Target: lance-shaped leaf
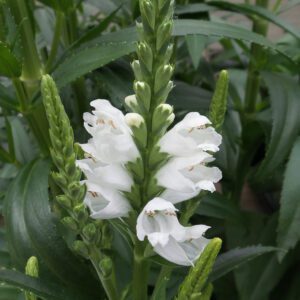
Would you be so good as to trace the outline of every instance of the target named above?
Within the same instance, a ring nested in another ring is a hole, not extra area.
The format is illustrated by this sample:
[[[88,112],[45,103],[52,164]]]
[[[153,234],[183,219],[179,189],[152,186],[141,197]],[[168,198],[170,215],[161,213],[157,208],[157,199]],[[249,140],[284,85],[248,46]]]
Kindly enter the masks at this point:
[[[214,238],[207,246],[197,261],[194,267],[191,268],[189,273],[183,282],[180,288],[178,295],[177,300],[198,299],[207,299],[207,297],[211,292],[211,287],[207,286],[208,277],[211,271],[214,264],[216,258],[220,250],[222,242],[219,238]],[[206,295],[206,297],[203,296]]]

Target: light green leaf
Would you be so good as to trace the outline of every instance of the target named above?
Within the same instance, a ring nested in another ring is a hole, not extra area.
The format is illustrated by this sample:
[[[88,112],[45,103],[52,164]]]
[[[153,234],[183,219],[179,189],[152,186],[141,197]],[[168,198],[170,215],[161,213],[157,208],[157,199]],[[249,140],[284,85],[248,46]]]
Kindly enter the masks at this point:
[[[243,248],[237,248],[220,255],[217,259],[210,277],[210,280],[213,281],[223,276],[229,272],[250,261],[254,259],[263,254],[271,252],[281,250],[275,247],[256,245],[258,246],[251,246]]]
[[[185,37],[189,53],[192,60],[193,65],[196,70],[198,68],[202,53],[206,46],[208,39],[209,38],[204,36],[198,35],[188,35]]]
[[[277,240],[278,246],[281,248],[288,250],[295,247],[295,245],[299,242],[300,238],[300,230],[299,232],[300,224],[300,201],[299,197],[300,193],[299,177],[300,163],[300,138],[298,137],[294,144],[285,173],[284,178],[283,186],[281,194],[280,205],[280,209]],[[280,262],[283,258],[285,253],[277,253],[280,260]]]

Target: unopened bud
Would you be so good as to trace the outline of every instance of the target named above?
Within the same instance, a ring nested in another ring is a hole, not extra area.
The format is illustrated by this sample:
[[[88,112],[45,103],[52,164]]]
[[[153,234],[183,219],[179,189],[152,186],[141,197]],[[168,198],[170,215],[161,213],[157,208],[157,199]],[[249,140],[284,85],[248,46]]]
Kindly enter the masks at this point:
[[[89,256],[89,250],[87,246],[83,241],[79,240],[78,240],[73,243],[73,247],[74,251],[78,253],[80,255],[86,258],[90,257]]]
[[[174,86],[172,81],[169,81],[166,86],[159,91],[155,96],[157,103],[158,104],[164,103],[167,99],[168,96],[170,92],[173,88]]]
[[[146,67],[149,72],[151,72],[152,71],[153,57],[152,51],[150,46],[146,43],[144,42],[140,42],[137,47],[137,52],[140,59]]]
[[[125,115],[125,120],[127,124],[131,127],[133,134],[133,136],[137,144],[137,146],[142,148],[142,149],[146,146],[147,142],[147,130],[146,125],[144,119],[140,114],[134,113],[129,113]]]
[[[140,81],[138,81],[134,83],[134,88],[136,95],[137,100],[141,102],[146,109],[147,110],[149,110],[150,106],[151,96],[151,90],[149,86],[146,82]]]
[[[67,209],[71,209],[72,207],[72,202],[70,198],[65,195],[58,195],[57,197],[56,195],[56,200],[58,203],[58,204]]]
[[[155,25],[155,10],[151,2],[147,0],[143,0],[140,2],[140,6],[141,14],[143,19],[151,29],[154,29]]]
[[[173,121],[175,117],[174,113],[173,112],[173,108],[171,105],[167,104],[163,103],[165,104],[161,104],[155,108],[153,116],[152,127],[153,132],[156,133],[164,134],[164,133],[167,128]]]
[[[138,60],[134,60],[131,64],[135,77],[138,81],[142,81],[143,79],[142,71],[141,69],[140,62]]]
[[[165,43],[168,42],[171,36],[173,27],[173,23],[171,20],[167,22],[160,25],[157,32],[157,36],[156,49],[159,50],[160,50]]]
[[[62,224],[69,229],[76,232],[78,231],[78,226],[75,220],[71,217],[68,216],[61,219]]]
[[[80,204],[74,207],[73,211],[79,222],[84,222],[88,219],[89,215],[86,208],[83,203]]]
[[[86,239],[91,242],[97,243],[99,239],[99,235],[96,226],[92,223],[88,223],[90,224],[85,225],[82,231]]]
[[[37,257],[33,256],[29,258],[26,264],[25,270],[25,274],[30,276],[32,277],[36,277],[36,279],[39,275],[39,268],[38,261]]]
[[[154,89],[155,93],[159,91],[164,87],[166,86],[170,79],[173,73],[174,69],[175,68],[170,65],[168,64],[169,65],[164,65],[158,68],[158,69],[155,76],[155,82]]]
[[[99,263],[99,267],[104,277],[109,277],[111,275],[113,267],[113,264],[111,258],[110,258],[106,256],[106,257],[102,259]]]

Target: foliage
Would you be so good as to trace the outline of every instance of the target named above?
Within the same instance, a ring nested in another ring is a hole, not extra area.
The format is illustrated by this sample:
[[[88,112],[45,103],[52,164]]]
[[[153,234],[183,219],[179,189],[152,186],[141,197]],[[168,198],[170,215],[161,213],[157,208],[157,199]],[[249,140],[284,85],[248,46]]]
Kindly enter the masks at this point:
[[[265,0],[235,4],[228,1],[211,1],[177,0],[172,16],[172,0],[125,0],[81,1],[75,0],[45,1],[5,0],[0,2],[0,279],[0,300],[35,299],[106,299],[142,299],[147,295],[153,299],[241,299],[245,300],[284,299],[291,300],[300,298],[299,277],[299,203],[300,111],[299,64],[300,30],[282,18],[281,12],[299,8],[299,2],[275,3]],[[155,142],[162,136],[173,121],[173,110],[177,124],[187,112],[196,111],[208,116],[224,140],[214,163],[222,170],[223,178],[214,194],[202,193],[190,201],[181,203],[179,218],[183,225],[205,224],[211,227],[206,235],[211,241],[192,268],[179,267],[158,256],[147,243],[138,241],[134,234],[137,216],[149,197],[162,188],[150,177],[169,159],[155,147]],[[89,139],[83,128],[82,114],[90,110],[89,102],[97,98],[108,98],[115,107],[140,114],[145,119],[145,127],[132,126],[138,148],[143,154],[142,160],[125,166],[134,174],[135,187],[127,195],[134,208],[127,220],[116,219],[101,221],[89,218],[89,211],[82,203],[86,190],[80,183],[84,176],[76,165],[76,160],[84,156],[77,144]],[[270,40],[267,33],[271,25],[284,31],[282,38]],[[135,93],[139,106],[124,104],[124,97]],[[238,24],[230,17],[238,14],[251,22]],[[139,187],[140,176],[148,178],[144,186]],[[141,20],[144,28],[134,26]],[[155,2],[157,10],[150,6]],[[221,10],[227,14],[215,14]]]

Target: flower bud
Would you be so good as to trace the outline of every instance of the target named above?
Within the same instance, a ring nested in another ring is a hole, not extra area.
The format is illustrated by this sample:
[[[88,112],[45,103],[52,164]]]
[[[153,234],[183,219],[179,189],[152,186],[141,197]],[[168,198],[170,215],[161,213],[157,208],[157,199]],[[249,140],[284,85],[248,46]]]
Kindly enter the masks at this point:
[[[155,81],[154,90],[156,94],[161,89],[166,86],[170,79],[173,73],[174,69],[169,63],[168,65],[164,65],[159,67],[155,75]]]
[[[53,172],[51,173],[52,177],[57,184],[63,189],[65,189],[67,185],[67,181],[65,177],[65,176],[60,173]]]
[[[62,224],[69,229],[76,232],[78,231],[78,226],[76,222],[72,217],[67,216],[62,219],[61,220]]]
[[[136,81],[134,84],[134,88],[136,95],[137,100],[141,102],[146,109],[147,110],[149,110],[150,106],[151,96],[151,90],[149,86],[146,82],[140,81]]]
[[[138,81],[142,81],[143,79],[142,71],[141,69],[140,62],[138,60],[134,60],[131,64],[131,66],[133,70],[135,77]]]
[[[145,42],[140,42],[137,47],[137,51],[139,58],[144,64],[149,72],[151,72],[152,71],[153,57],[152,51],[150,46]]]
[[[153,132],[164,132],[164,131],[174,120],[175,116],[173,112],[173,108],[171,105],[167,104],[163,103],[165,104],[161,104],[155,108],[153,116],[152,127]]]
[[[125,120],[132,130],[133,134],[133,136],[136,142],[138,147],[142,147],[143,148],[146,146],[147,142],[147,130],[146,125],[144,119],[140,114],[134,113],[129,113],[125,115]]]
[[[137,103],[136,95],[130,95],[126,97],[125,98],[125,103],[128,108],[132,111],[137,113],[142,114],[146,112],[144,108],[141,108],[138,102]]]
[[[65,195],[60,195],[56,197],[56,201],[63,207],[67,209],[71,209],[72,207],[72,202],[70,198]]]
[[[73,210],[75,215],[77,218],[79,222],[84,222],[88,219],[89,215],[86,208],[83,203],[80,204],[75,206]]]
[[[73,250],[80,255],[86,258],[90,257],[89,256],[89,250],[87,246],[84,242],[80,240],[76,240],[75,242],[74,240],[73,246]]]
[[[171,20],[167,22],[160,25],[157,32],[157,36],[156,49],[159,50],[160,50],[165,43],[170,39],[172,33],[173,23]]]
[[[25,270],[25,274],[30,276],[32,277],[36,277],[36,279],[39,275],[39,268],[38,261],[37,257],[33,256],[29,258],[26,264]]]
[[[146,0],[142,0],[140,3],[140,7],[141,13],[143,19],[151,29],[154,29],[155,25],[155,10],[152,3],[150,1]]]
[[[86,239],[90,242],[92,242],[96,244],[98,243],[101,237],[101,235],[99,231],[98,231],[96,227],[93,223],[89,223],[83,227],[82,231]]]
[[[110,276],[112,272],[113,266],[112,259],[107,256],[103,258],[99,263],[99,267],[104,277],[106,277],[106,278]]]
[[[174,86],[172,81],[169,81],[167,85],[156,94],[155,97],[157,102],[155,103],[159,104],[164,103],[167,99],[168,96],[170,92],[173,88]]]

